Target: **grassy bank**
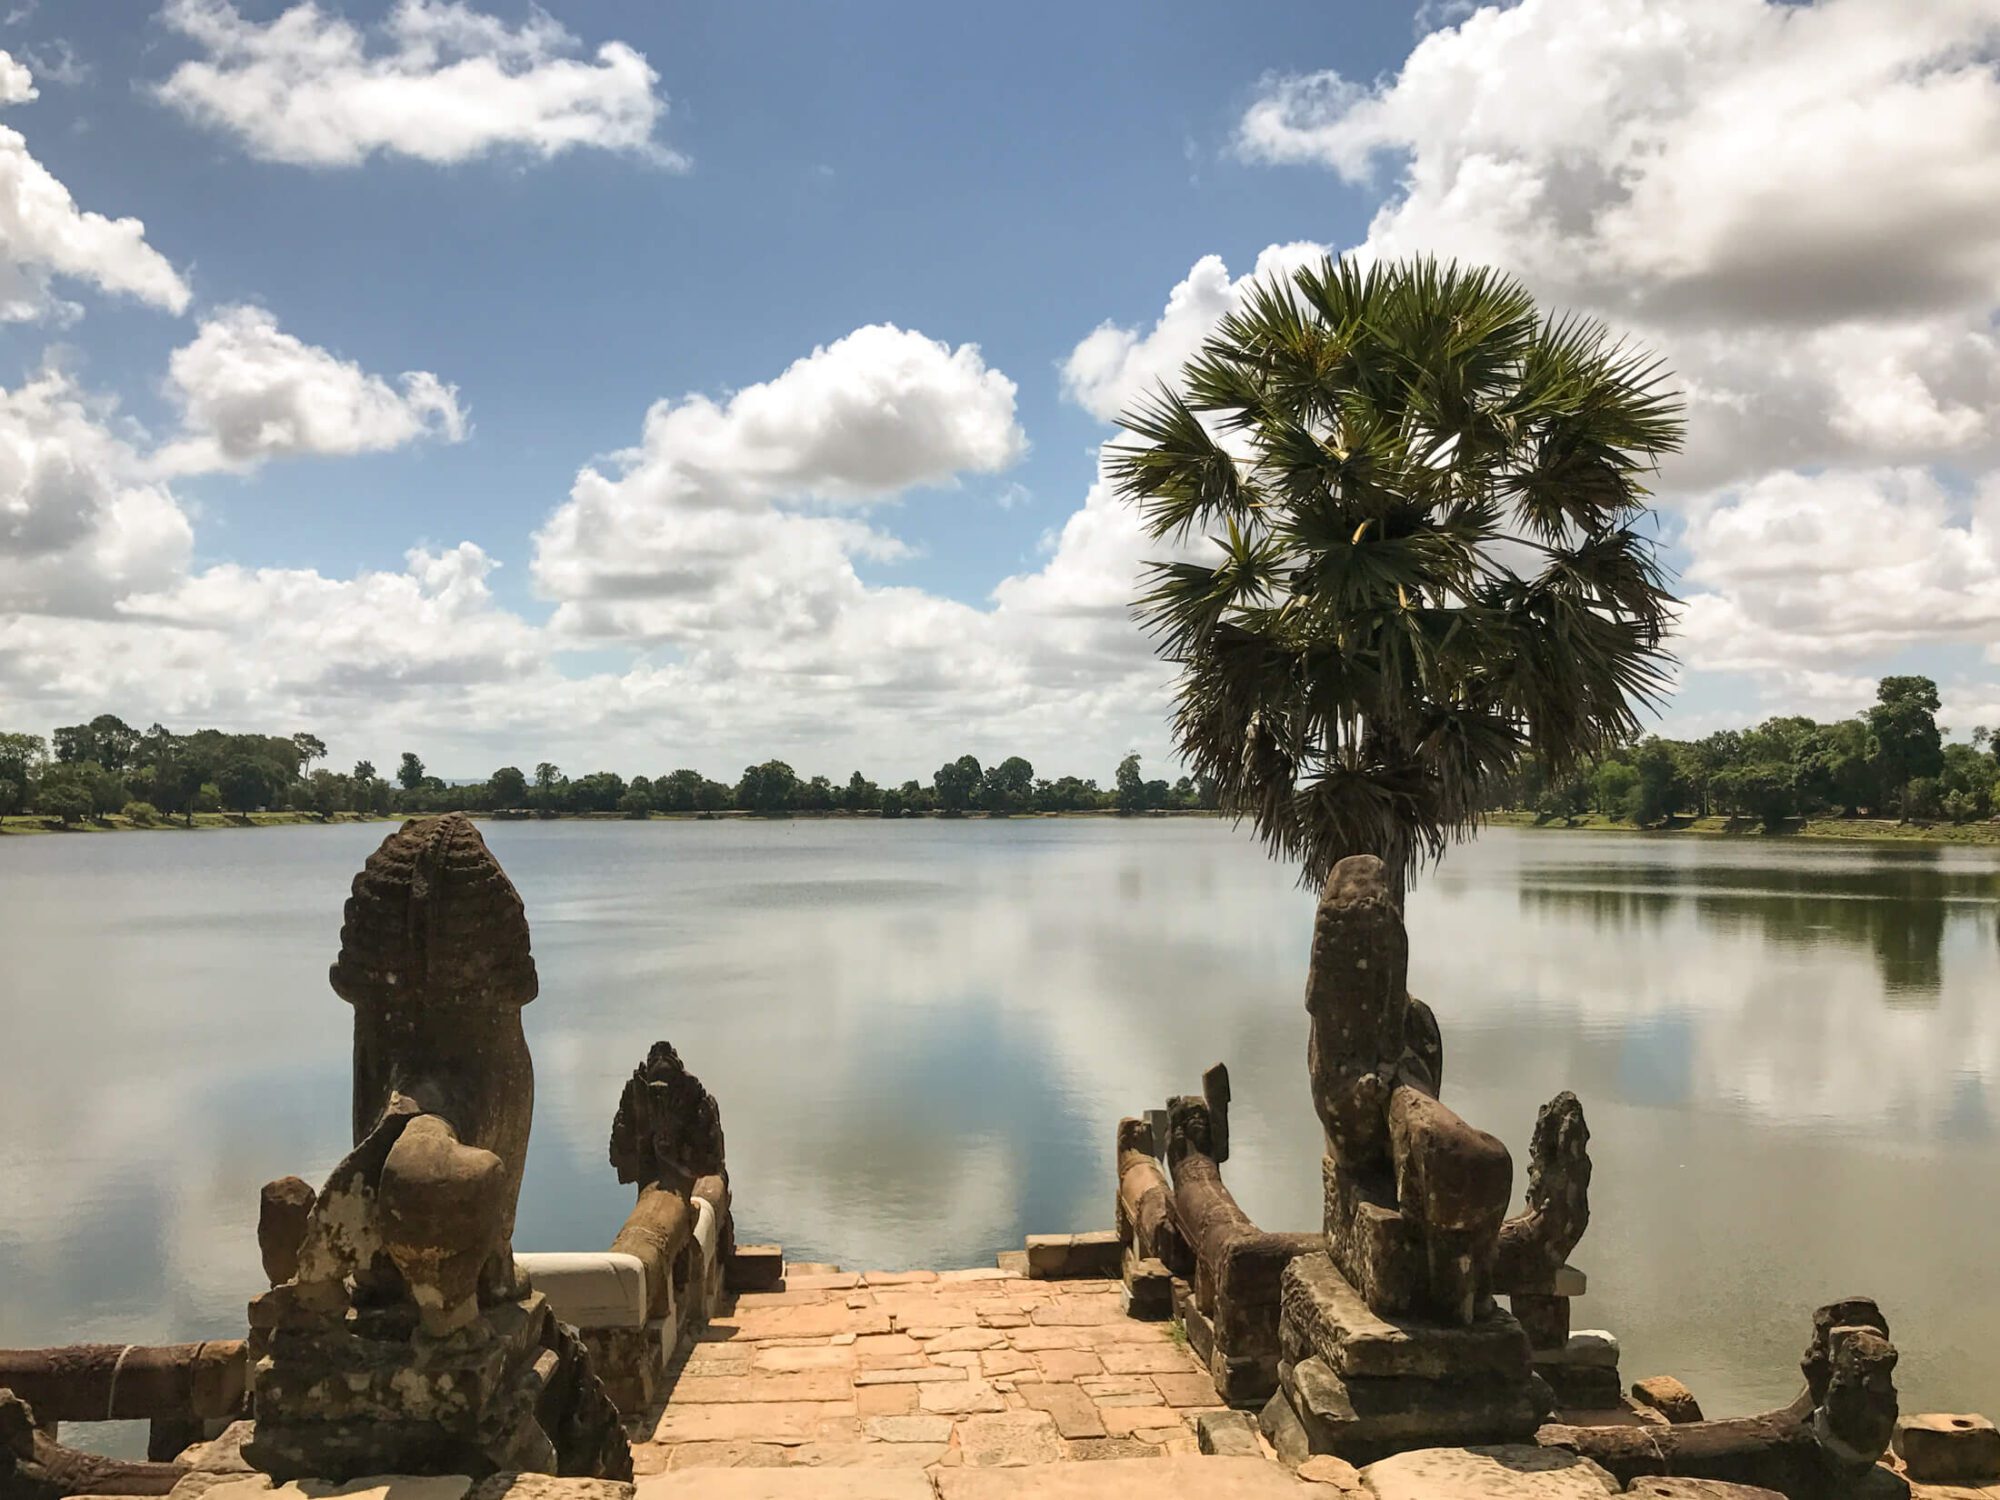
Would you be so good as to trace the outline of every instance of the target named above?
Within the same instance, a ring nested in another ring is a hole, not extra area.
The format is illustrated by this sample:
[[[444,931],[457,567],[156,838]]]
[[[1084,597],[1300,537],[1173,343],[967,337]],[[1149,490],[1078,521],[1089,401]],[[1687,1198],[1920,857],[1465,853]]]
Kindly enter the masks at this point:
[[[1896,822],[1892,820],[1828,818],[1788,821],[1778,830],[1766,830],[1757,821],[1717,816],[1673,819],[1666,825],[1642,829],[1592,813],[1569,822],[1558,819],[1541,823],[1529,812],[1499,812],[1488,815],[1490,825],[1565,832],[1580,831],[1613,832],[1660,837],[1699,835],[1765,839],[1810,839],[1876,842],[2000,846],[2000,823],[1934,824]]]
[[[88,819],[66,826],[54,818],[35,815],[11,815],[0,818],[0,836],[30,836],[46,834],[81,834],[119,832],[196,832],[223,829],[335,823],[401,822],[400,816],[340,813],[323,816],[314,813],[285,811],[247,813],[195,813],[191,827],[179,816],[141,824],[116,813],[95,819]]]
[[[36,815],[0,816],[0,837],[121,832],[192,832],[277,826],[361,823],[398,823],[415,814],[381,814],[337,813],[323,816],[307,812],[195,813],[191,826],[178,816],[140,824],[117,814],[64,826],[55,818]],[[528,814],[469,812],[468,816],[481,821],[595,821],[599,822],[757,820],[765,821],[810,820],[881,821],[875,814],[843,811],[800,811],[767,816],[733,809],[706,813],[652,813],[642,820],[617,812],[557,813],[545,818]],[[1157,818],[1218,816],[1207,810],[1159,810],[1129,815],[1108,809],[1061,812],[1030,812],[1010,815],[1001,821],[1120,817]],[[988,820],[990,815],[980,812],[958,814],[905,812],[904,819],[935,819],[953,821]]]
[[[1642,829],[1592,813],[1571,821],[1538,822],[1531,812],[1495,812],[1486,817],[1491,826],[1559,832],[1607,832],[1662,837],[1689,835],[1766,839],[1807,839],[2000,847],[2000,823],[1926,824],[1867,819],[1793,820],[1777,831],[1768,831],[1755,821],[1722,817],[1678,818],[1666,825]],[[35,815],[0,816],[0,837],[119,832],[192,832],[293,825],[401,822],[408,815],[340,813],[324,816],[303,812],[259,812],[255,813],[196,813],[191,828],[179,818],[141,825],[116,814],[63,827],[56,819]],[[735,810],[707,813],[651,813],[650,821],[831,819],[880,822],[873,814],[841,811],[795,812],[772,817]],[[1012,814],[1014,820],[1135,817],[1148,818],[1219,816],[1205,810],[1160,810],[1131,816],[1108,810]],[[551,820],[613,822],[642,821],[614,813],[556,813]],[[974,812],[963,814],[909,813],[904,817],[982,821],[989,815]],[[499,814],[501,821],[543,821],[528,815]],[[490,820],[495,814],[473,812],[474,819]]]

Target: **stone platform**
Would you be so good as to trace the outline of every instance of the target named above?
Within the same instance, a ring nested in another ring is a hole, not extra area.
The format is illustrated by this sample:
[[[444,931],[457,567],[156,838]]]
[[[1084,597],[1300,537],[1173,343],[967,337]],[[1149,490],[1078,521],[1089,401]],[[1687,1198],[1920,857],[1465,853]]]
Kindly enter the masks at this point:
[[[742,1467],[934,1471],[1198,1455],[1197,1417],[1223,1409],[1209,1376],[1168,1325],[1128,1318],[1116,1279],[1030,1280],[1023,1267],[861,1274],[792,1265],[781,1291],[737,1294],[663,1382],[663,1398],[634,1429],[633,1461],[643,1491],[649,1476]]]

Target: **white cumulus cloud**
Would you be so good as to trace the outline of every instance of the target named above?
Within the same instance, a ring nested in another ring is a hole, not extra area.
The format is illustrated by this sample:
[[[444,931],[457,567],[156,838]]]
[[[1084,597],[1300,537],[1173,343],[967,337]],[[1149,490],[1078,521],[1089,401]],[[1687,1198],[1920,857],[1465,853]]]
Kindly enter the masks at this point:
[[[1055,539],[1048,559],[973,602],[863,576],[913,552],[889,525],[911,488],[952,489],[924,503],[986,505],[984,493],[957,478],[1003,471],[1024,449],[1011,382],[969,346],[952,347],[898,329],[866,328],[727,398],[687,397],[654,405],[633,450],[585,467],[536,540],[534,583],[559,606],[550,624],[534,624],[493,595],[490,553],[473,543],[412,549],[403,566],[335,578],[307,569],[190,565],[191,522],[146,454],[112,430],[113,413],[58,377],[19,397],[23,478],[8,490],[11,553],[0,565],[0,702],[7,722],[44,726],[108,707],[134,721],[320,728],[340,757],[418,745],[434,766],[466,774],[533,753],[633,770],[689,762],[727,776],[752,756],[789,755],[803,769],[916,775],[959,753],[1024,753],[1052,773],[1107,774],[1127,749],[1163,750],[1167,675],[1124,614],[1141,542],[1103,482]],[[148,544],[115,555],[121,507],[157,520]]]
[[[1075,347],[1062,367],[1065,394],[1104,421],[1113,421],[1162,384],[1177,385],[1182,368],[1221,318],[1235,309],[1247,288],[1259,280],[1276,280],[1329,254],[1328,247],[1312,241],[1268,246],[1243,278],[1232,279],[1220,255],[1204,255],[1172,290],[1163,311],[1151,329],[1143,333],[1107,320]]]
[[[2000,642],[2000,477],[1989,476],[1981,493],[1956,493],[1927,468],[1874,471],[1777,472],[1708,501],[1688,519],[1685,543],[1691,555],[1686,581],[1696,586],[1683,627],[1683,650],[1689,666],[1779,672],[1811,667],[1826,669],[1922,643],[1959,642],[1991,647]]]
[[[219,308],[204,320],[194,339],[171,354],[165,391],[180,411],[182,432],[161,451],[155,462],[164,474],[248,469],[270,458],[298,455],[344,455],[393,449],[427,436],[459,441],[466,430],[455,387],[424,371],[403,373],[396,386],[282,330],[269,312],[249,305]]]
[[[463,721],[500,735],[527,718],[541,725],[564,710],[561,681],[550,666],[537,629],[496,605],[485,580],[494,564],[476,544],[411,550],[402,570],[365,570],[343,579],[312,571],[219,565],[166,580],[162,589],[122,599],[117,616],[70,621],[33,614],[0,616],[0,697],[15,718],[57,722],[92,705],[110,705],[134,721],[264,727],[311,724],[358,755],[390,735],[407,734],[435,744]]]
[[[543,593],[559,602],[555,625],[575,634],[668,640],[741,626],[774,634],[816,639],[861,590],[851,559],[891,560],[906,553],[902,543],[862,521],[824,510],[876,503],[915,486],[950,483],[959,473],[995,473],[1014,463],[1026,446],[1014,413],[1015,385],[968,344],[953,348],[912,331],[874,324],[814,351],[771,380],[747,387],[721,403],[700,394],[652,406],[638,447],[618,455],[611,472],[588,466],[536,539],[535,577]]]
[[[145,477],[139,455],[109,426],[109,413],[65,374],[47,369],[14,390],[0,390],[0,615],[106,616],[129,594],[170,585],[184,567],[192,546],[192,527],[167,489]]]
[[[449,164],[512,148],[545,159],[583,147],[631,153],[673,168],[686,160],[654,139],[668,106],[646,57],[624,42],[606,41],[586,60],[576,37],[540,8],[515,27],[456,0],[399,0],[372,34],[307,0],[262,23],[244,17],[230,0],[168,0],[162,18],[201,49],[202,55],[179,65],[157,89],[159,98],[191,120],[232,136],[255,156],[313,166],[354,166],[379,153]]]
[[[1484,7],[1457,26],[1424,37],[1394,77],[1367,87],[1326,72],[1277,79],[1243,117],[1240,145],[1255,158],[1322,163],[1363,182],[1384,156],[1405,163],[1399,191],[1379,211],[1369,243],[1384,255],[1442,248],[1501,263],[1570,298],[1659,318],[1802,322],[1956,307],[2000,289],[2000,92],[1991,49],[2000,41],[2000,11],[1981,0],[1887,7],[1874,0],[1525,0],[1514,8]]]
[[[61,374],[50,372],[0,395],[0,708],[10,727],[46,726],[110,705],[136,722],[215,723],[282,730],[287,723],[314,723],[331,735],[434,730],[439,723],[475,722],[501,735],[527,720],[544,733],[552,720],[579,712],[574,690],[556,672],[542,630],[497,604],[487,580],[496,563],[476,544],[411,548],[401,569],[366,569],[342,579],[303,569],[191,565],[193,526],[186,510],[115,426],[115,413]]]
[[[1373,258],[1435,253],[1518,273],[1549,305],[1590,311],[1664,354],[1690,405],[1687,453],[1665,466],[1662,498],[1686,523],[1684,651],[1690,668],[1747,672],[1767,689],[1800,697],[1802,669],[1864,671],[1898,648],[1996,639],[1993,497],[2000,483],[2000,10],[1985,0],[1894,7],[1865,0],[1527,0],[1480,7],[1421,39],[1399,70],[1367,83],[1326,71],[1271,78],[1240,121],[1237,146],[1252,161],[1314,164],[1387,190],[1360,254]]]
[[[32,101],[38,96],[30,69],[16,60],[6,51],[0,49],[0,108]]]
[[[69,190],[30,153],[25,137],[9,127],[0,127],[0,322],[30,321],[55,313],[72,316],[75,310],[52,296],[51,281],[57,276],[88,282],[104,292],[127,295],[178,314],[187,308],[191,291],[164,256],[147,243],[143,223],[134,217],[111,219],[79,208]],[[25,103],[38,96],[28,69],[5,52],[0,52],[0,107]]]

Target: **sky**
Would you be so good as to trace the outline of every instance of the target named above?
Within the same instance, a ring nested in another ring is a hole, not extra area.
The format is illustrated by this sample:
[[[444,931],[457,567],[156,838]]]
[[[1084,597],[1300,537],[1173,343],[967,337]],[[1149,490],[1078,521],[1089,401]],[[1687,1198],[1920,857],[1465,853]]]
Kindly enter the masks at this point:
[[[471,778],[506,763],[658,775],[685,764],[721,778],[775,755],[807,774],[919,777],[962,752],[1106,780],[1127,750],[1165,770],[1172,681],[1128,613],[1149,542],[1099,472],[1120,409],[1182,363],[1251,281],[1324,254],[1457,257],[1513,272],[1551,309],[1589,313],[1664,355],[1688,398],[1689,442],[1656,480],[1657,531],[1684,604],[1661,733],[1696,734],[1782,712],[1853,714],[1888,671],[1934,676],[1956,735],[2000,713],[2000,0],[1530,0],[1478,7],[1449,0],[1244,0],[1227,12],[1164,0],[989,7],[603,0],[538,8],[508,0],[0,0],[0,728],[41,732],[109,710],[134,724],[318,733],[336,766],[417,750],[435,774]]]

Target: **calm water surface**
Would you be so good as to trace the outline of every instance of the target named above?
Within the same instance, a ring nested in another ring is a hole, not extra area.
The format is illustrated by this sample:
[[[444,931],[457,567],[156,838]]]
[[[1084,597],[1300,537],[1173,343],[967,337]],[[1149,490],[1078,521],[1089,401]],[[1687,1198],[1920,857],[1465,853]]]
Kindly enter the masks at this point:
[[[1243,834],[1211,821],[486,824],[529,909],[543,988],[525,1016],[538,1074],[538,1109],[516,1244],[527,1250],[607,1245],[631,1199],[604,1160],[619,1087],[655,1038],[670,1038],[721,1101],[742,1237],[857,1268],[980,1263],[1030,1233],[1110,1224],[1112,1126],[1227,1060],[1234,1080],[1232,1186],[1267,1228],[1316,1226],[1321,1142],[1306,1088],[1302,994],[1311,902]],[[1620,1333],[1626,1374],[1679,1373],[1715,1415],[1789,1400],[1814,1305],[1859,1290],[1882,1300],[1901,1351],[1906,1409],[2000,1409],[2000,900],[2000,859],[1987,852],[1495,831],[1454,854],[1412,897],[1413,989],[1435,1005],[1446,1035],[1446,1099],[1523,1155],[1536,1106],[1564,1086],[1581,1094],[1594,1132],[1593,1227],[1575,1258],[1592,1277],[1579,1322]],[[262,1286],[253,1229],[259,1184],[288,1172],[319,1179],[347,1146],[349,1011],[325,985],[347,883],[386,825],[14,840],[0,846],[0,1345],[240,1335],[245,1299]]]

